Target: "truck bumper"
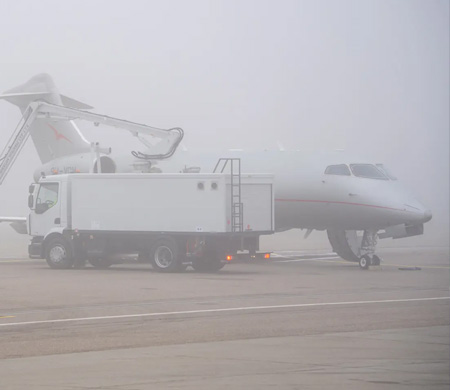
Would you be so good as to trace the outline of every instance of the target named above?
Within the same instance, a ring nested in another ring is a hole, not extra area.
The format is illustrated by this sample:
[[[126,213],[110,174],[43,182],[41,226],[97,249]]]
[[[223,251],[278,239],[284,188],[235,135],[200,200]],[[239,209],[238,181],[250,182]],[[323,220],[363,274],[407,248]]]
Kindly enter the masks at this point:
[[[29,244],[28,249],[29,258],[43,258],[42,253],[42,242],[33,242],[33,241]]]

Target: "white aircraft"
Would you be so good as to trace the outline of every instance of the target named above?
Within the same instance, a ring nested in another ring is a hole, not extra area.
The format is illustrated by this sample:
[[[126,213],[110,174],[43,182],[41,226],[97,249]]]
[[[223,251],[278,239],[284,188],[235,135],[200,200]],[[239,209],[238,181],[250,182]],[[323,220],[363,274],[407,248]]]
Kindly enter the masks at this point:
[[[240,151],[194,152],[179,150],[167,160],[154,161],[151,157],[151,151],[114,154],[100,153],[96,159],[92,158],[91,145],[72,120],[61,121],[46,117],[35,120],[30,128],[30,134],[43,165],[36,170],[35,181],[43,174],[48,175],[63,173],[95,171],[100,160],[101,171],[105,173],[124,172],[212,172],[219,157],[240,158],[243,173],[273,173],[275,177],[275,209],[276,231],[284,231],[296,228],[307,229],[306,237],[314,230],[326,230],[333,250],[344,259],[360,263],[361,267],[366,268],[370,264],[379,264],[380,258],[374,254],[378,238],[400,238],[423,234],[423,224],[431,219],[432,213],[415,199],[382,164],[346,158],[344,153],[336,151],[329,153],[320,152],[308,153],[301,151],[271,151],[249,152]],[[50,76],[43,73],[34,77],[26,83],[8,91],[0,97],[18,106],[23,114],[31,102],[38,101],[85,110],[92,107],[60,94]],[[3,217],[0,221],[14,222],[17,231],[18,219]]]

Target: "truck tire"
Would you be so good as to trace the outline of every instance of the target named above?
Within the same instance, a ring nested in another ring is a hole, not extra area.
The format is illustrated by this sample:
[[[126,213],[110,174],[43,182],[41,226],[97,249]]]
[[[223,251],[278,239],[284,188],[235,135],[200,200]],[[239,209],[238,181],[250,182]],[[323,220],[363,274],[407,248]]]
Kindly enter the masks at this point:
[[[107,258],[91,258],[93,259],[89,259],[89,262],[94,268],[99,269],[105,269],[109,268],[112,264],[112,262]]]
[[[196,257],[192,259],[192,267],[195,271],[200,272],[216,272],[223,268],[225,264],[220,258],[216,252],[209,252],[207,251],[204,256],[200,257]]]
[[[64,238],[60,237],[57,237],[52,239],[46,244],[45,249],[46,259],[47,263],[51,268],[56,269],[68,269],[73,267],[74,260],[71,248],[68,242]]]
[[[153,268],[159,272],[176,272],[183,271],[185,268],[182,263],[178,248],[176,243],[173,239],[169,238],[163,238],[155,241],[152,246],[150,252],[150,260]]]

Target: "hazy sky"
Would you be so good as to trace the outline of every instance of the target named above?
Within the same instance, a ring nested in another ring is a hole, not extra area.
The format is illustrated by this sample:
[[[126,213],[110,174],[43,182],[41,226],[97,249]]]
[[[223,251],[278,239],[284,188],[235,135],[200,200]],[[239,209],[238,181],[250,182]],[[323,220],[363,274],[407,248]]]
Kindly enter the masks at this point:
[[[343,149],[386,162],[433,212],[434,218],[427,226],[428,236],[418,239],[418,243],[448,244],[449,186],[449,2],[427,0],[363,1],[106,1],[0,1],[0,92],[24,82],[37,73],[46,72],[52,75],[62,93],[95,106],[97,112],[162,127],[181,126],[186,132],[186,143],[189,148],[276,148],[277,142],[294,149]],[[0,191],[0,215],[22,215],[26,213],[26,188],[40,163],[30,141]],[[16,107],[0,100],[0,150],[6,142],[21,116]],[[114,134],[110,140],[103,136],[102,142],[119,149],[123,140]],[[95,141],[97,135],[90,130],[85,136]]]

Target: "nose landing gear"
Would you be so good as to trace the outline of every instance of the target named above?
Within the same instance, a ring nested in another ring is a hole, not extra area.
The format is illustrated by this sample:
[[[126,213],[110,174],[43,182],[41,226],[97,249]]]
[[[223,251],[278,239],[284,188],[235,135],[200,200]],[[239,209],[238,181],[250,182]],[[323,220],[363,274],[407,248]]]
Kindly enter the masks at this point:
[[[373,230],[355,231],[357,230],[336,230],[327,230],[329,240],[335,252],[341,257],[346,260],[359,263],[360,269],[367,269],[371,266],[379,266],[381,263],[381,259],[375,253],[378,238],[377,231]]]
[[[374,253],[375,251],[378,239],[377,231],[365,230],[363,236],[361,244],[361,253],[364,253],[359,259],[359,264],[361,269],[367,269],[371,266],[379,266],[382,260]]]
[[[371,261],[370,257],[367,255],[363,255],[359,260],[359,265],[361,269],[368,269],[369,265]]]
[[[367,270],[369,267],[370,266],[379,266],[381,263],[381,259],[377,255],[373,255],[371,256],[367,254],[359,258],[359,265],[361,269]]]

